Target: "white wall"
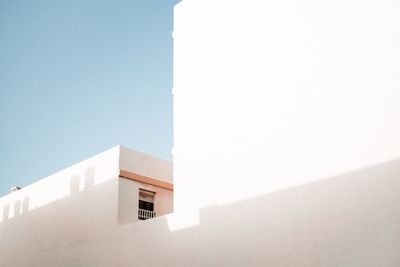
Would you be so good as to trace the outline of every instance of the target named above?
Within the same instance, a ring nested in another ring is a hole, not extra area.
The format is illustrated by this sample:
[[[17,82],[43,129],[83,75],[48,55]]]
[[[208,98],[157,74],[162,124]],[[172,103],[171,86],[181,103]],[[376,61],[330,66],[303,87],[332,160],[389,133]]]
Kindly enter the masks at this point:
[[[118,222],[122,224],[135,222],[138,221],[138,202],[139,188],[155,192],[155,201],[154,206],[157,216],[164,215],[173,212],[173,191],[140,182],[122,178],[120,178],[118,184]],[[172,163],[149,155],[144,153],[120,146],[119,168],[123,170],[173,184],[172,169]]]
[[[173,191],[144,183],[139,182],[124,178],[119,178],[118,185],[118,223],[122,224],[136,222],[138,221],[138,213],[139,193],[139,189],[147,190],[155,193],[154,206],[154,211],[158,217],[160,216],[174,212],[173,211]]]
[[[171,163],[125,148],[118,146],[23,188],[19,191],[12,193],[0,198],[0,266],[96,266],[96,264],[105,264],[112,259],[110,244],[115,237],[119,224],[138,221],[138,188],[149,188],[156,193],[156,212],[161,215],[172,211],[172,192],[118,177],[121,170],[126,170],[155,179],[161,177],[167,181],[172,181],[172,170]],[[101,251],[107,246],[108,252]],[[88,263],[82,264],[86,259]]]
[[[28,266],[32,264],[38,266],[48,266],[46,256],[56,252],[66,245],[83,243],[107,235],[111,232],[115,232],[117,223],[119,156],[119,147],[115,147],[100,154],[23,188],[19,191],[0,198],[0,210],[3,215],[0,224],[0,266]],[[14,207],[19,207],[18,203],[22,203],[22,212],[14,213]],[[67,257],[64,263],[69,262]],[[69,253],[64,251],[68,257]]]
[[[167,216],[167,221],[162,217],[140,224],[133,224],[118,228],[118,244],[115,252],[116,258],[113,266],[277,266],[313,266],[317,267],[356,266],[377,266],[394,267],[400,265],[400,208],[397,204],[400,199],[400,161],[398,160],[322,180],[316,182],[223,205],[214,205],[200,210],[199,223],[191,227],[173,231],[169,228],[168,221],[179,215],[175,213]]]
[[[174,133],[175,211],[185,211],[194,206],[203,207],[220,203],[227,203],[313,181],[400,157],[400,128],[397,122],[400,115],[400,49],[400,2],[388,0],[361,1],[355,0],[323,1],[307,0],[303,1],[293,0],[274,1],[258,0],[183,0],[174,9]]]
[[[166,235],[168,241],[177,239],[186,245],[170,251],[175,257],[168,258],[173,266],[400,266],[398,189],[400,162],[386,163],[400,158],[400,128],[398,121],[400,114],[400,21],[400,2],[389,0],[360,1],[356,0],[337,0],[333,1],[297,0],[270,1],[266,0],[182,0],[174,9],[174,152],[175,214],[168,219],[178,237]],[[367,168],[378,164],[380,168]],[[353,170],[365,170],[353,174]]]
[[[44,250],[27,250],[23,245],[13,246],[14,252],[10,257],[8,243],[14,244],[11,239],[17,237],[20,243],[30,242],[32,237],[23,232],[7,236],[5,241],[2,231],[0,241],[0,266],[62,266],[106,267],[115,266],[211,266],[314,266],[318,267],[355,266],[375,266],[396,267],[400,265],[400,206],[395,204],[400,202],[400,161],[394,161],[293,188],[224,205],[216,205],[201,209],[199,223],[188,228],[172,230],[169,225],[169,221],[180,215],[175,213],[150,220],[127,224],[121,224],[114,228],[108,228],[101,234],[74,242],[65,242],[69,239],[61,228],[55,233],[37,227],[36,242],[44,242],[51,233],[59,236],[59,242]],[[29,220],[34,225],[40,221],[36,216]],[[8,231],[9,226],[0,223],[0,228]],[[92,220],[94,227],[102,222]],[[35,242],[31,246],[38,246]]]
[[[0,198],[0,211],[6,204],[9,208],[7,219],[4,212],[0,214],[0,221],[13,218],[16,212],[14,207],[25,201],[24,211],[28,212],[62,199],[66,198],[85,190],[103,183],[118,176],[119,174],[119,147],[115,147],[88,159],[40,180],[14,193],[4,196]]]
[[[120,150],[119,166],[121,170],[132,172],[136,174],[142,175],[170,183],[173,183],[172,170],[172,166],[171,162],[137,151],[121,146],[119,146]]]

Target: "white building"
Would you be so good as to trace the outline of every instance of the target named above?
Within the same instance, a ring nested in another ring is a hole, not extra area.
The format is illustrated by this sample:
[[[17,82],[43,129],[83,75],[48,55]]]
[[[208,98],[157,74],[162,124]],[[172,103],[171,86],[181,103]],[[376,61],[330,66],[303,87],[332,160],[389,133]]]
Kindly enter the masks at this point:
[[[129,223],[136,223],[141,220],[147,219],[173,212],[173,204],[172,163],[133,150],[118,146],[104,152],[21,189],[13,188],[12,192],[0,199],[0,266],[64,266],[88,266],[80,261],[75,262],[70,257],[76,258],[73,254],[76,246],[79,255],[85,255],[85,249],[78,251],[86,246],[86,242],[102,243],[117,234],[118,229]],[[95,254],[86,256],[89,258],[94,257],[101,260],[104,256]],[[108,260],[103,262],[105,266],[109,266]],[[112,255],[103,255],[111,260]]]
[[[41,201],[40,195],[33,197],[38,204],[25,204],[21,197],[22,214],[27,206],[38,208],[0,223],[0,266],[344,266],[400,266],[400,161],[400,128],[397,122],[399,116],[400,54],[398,49],[400,42],[399,3],[387,0],[362,2],[353,0],[340,1],[189,0],[184,0],[175,7],[174,54],[174,213],[141,222],[132,222],[138,218],[136,212],[119,212],[121,205],[126,207],[138,201],[138,192],[125,198],[116,193],[123,185],[117,177],[121,169],[170,183],[163,175],[139,172],[106,157],[97,165],[93,193],[82,184],[75,198],[67,197],[51,202]],[[70,193],[69,179],[64,181],[65,192],[54,193],[49,199],[66,196]],[[83,178],[88,165],[77,172]],[[22,194],[23,189],[13,194]]]
[[[185,217],[209,230],[199,242],[212,249],[204,250],[202,259],[190,253],[184,254],[195,258],[190,265],[211,266],[400,266],[400,209],[397,204],[400,199],[400,126],[398,122],[400,115],[400,2],[389,0],[360,1],[356,0],[285,0],[279,1],[257,0],[183,0],[174,7],[174,155],[175,213],[193,212]]]

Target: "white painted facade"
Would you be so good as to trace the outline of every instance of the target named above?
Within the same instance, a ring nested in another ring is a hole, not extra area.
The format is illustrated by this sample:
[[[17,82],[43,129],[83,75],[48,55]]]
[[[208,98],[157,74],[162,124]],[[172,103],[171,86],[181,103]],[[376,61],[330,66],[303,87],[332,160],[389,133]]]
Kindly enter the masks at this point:
[[[110,266],[333,266],[398,266],[400,261],[399,249],[400,245],[399,231],[400,209],[397,204],[400,197],[400,161],[394,161],[313,183],[224,205],[214,205],[200,210],[198,223],[184,228],[173,228],[170,223],[180,219],[180,215],[175,213],[140,222],[126,223],[117,223],[117,178],[103,183],[9,219],[0,223],[0,266],[83,266],[87,267]]]
[[[400,266],[400,233],[396,225],[400,225],[399,192],[400,127],[398,121],[400,114],[400,2],[389,0],[360,1],[356,0],[321,1],[309,0],[302,1],[294,0],[273,1],[263,0],[183,0],[174,7],[174,151],[175,217],[182,212],[188,226],[210,227],[209,241],[200,240],[213,247],[206,250],[213,255],[213,259],[195,259],[193,265],[205,266]],[[216,205],[215,219],[201,215]],[[230,216],[219,216],[226,210]],[[229,207],[239,207],[235,212]],[[218,226],[211,226],[210,219]]]
[[[151,181],[156,180],[172,185],[172,163],[120,146],[117,146],[100,154],[43,179],[33,184],[0,198],[0,266],[64,266],[78,266],[82,265],[67,265],[72,260],[68,253],[62,256],[58,255],[56,259],[65,259],[59,263],[47,264],[53,253],[65,253],[63,247],[68,245],[84,243],[93,240],[99,240],[115,233],[118,226],[139,221],[138,216],[139,188],[154,192],[154,210],[158,216],[173,212],[173,191],[146,182],[146,179]],[[120,172],[130,173],[132,177],[124,178]],[[137,176],[145,181],[131,180]],[[86,253],[81,250],[82,256]]]
[[[310,182],[400,158],[400,127],[397,122],[400,115],[400,18],[400,2],[389,0],[358,1],[354,0],[324,1],[304,0],[267,1],[263,0],[185,0],[176,5],[174,16],[174,155],[177,210],[195,206],[201,207],[238,200]]]
[[[131,191],[125,180],[116,179],[121,166],[129,171],[142,170],[139,174],[162,179],[164,171],[148,168],[135,159],[133,164],[118,158],[112,150],[97,157],[99,164],[85,164],[56,183],[64,189],[45,197],[29,194],[29,205],[24,205],[24,188],[7,201],[0,200],[11,207],[18,199],[23,213],[14,217],[10,207],[7,212],[10,218],[0,223],[0,266],[319,266],[400,266],[400,159],[400,128],[396,122],[399,116],[400,54],[398,48],[400,44],[400,4],[390,0],[362,2],[354,0],[340,1],[184,0],[175,7],[174,52],[174,213],[141,222],[130,223],[135,216],[125,208],[135,197],[118,193]],[[79,190],[68,189],[73,175],[79,176]],[[85,177],[89,177],[88,186],[85,190]],[[40,182],[31,186],[42,188]],[[118,213],[117,206],[125,207]]]

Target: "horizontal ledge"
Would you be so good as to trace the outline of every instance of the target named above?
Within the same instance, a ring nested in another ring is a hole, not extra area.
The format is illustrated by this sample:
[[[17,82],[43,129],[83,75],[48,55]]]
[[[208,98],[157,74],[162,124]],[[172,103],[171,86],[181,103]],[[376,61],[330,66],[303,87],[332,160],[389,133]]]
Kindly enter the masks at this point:
[[[123,178],[125,178],[139,182],[155,186],[163,188],[169,190],[173,191],[173,184],[163,181],[145,176],[134,173],[128,171],[122,170],[120,170],[119,176]]]

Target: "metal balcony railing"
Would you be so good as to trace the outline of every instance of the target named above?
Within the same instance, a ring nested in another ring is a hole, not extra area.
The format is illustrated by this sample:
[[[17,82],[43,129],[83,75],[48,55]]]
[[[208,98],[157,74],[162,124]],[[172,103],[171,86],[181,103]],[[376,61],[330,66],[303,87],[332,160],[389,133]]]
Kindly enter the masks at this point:
[[[142,209],[138,209],[138,219],[141,220],[145,220],[156,217],[156,212]]]

